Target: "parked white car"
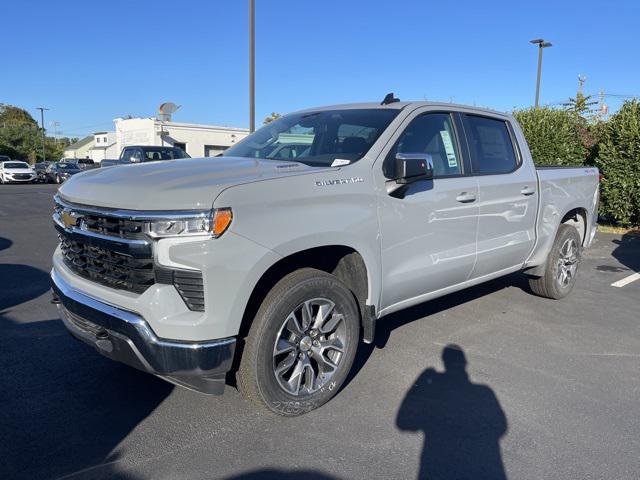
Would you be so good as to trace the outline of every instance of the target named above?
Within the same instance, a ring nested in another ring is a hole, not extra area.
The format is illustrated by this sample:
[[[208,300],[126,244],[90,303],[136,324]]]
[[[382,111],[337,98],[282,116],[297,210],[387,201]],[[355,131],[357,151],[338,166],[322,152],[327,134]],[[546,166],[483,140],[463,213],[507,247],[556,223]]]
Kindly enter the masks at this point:
[[[0,162],[0,183],[4,184],[13,182],[24,183],[34,182],[37,177],[35,170],[28,164],[25,162],[12,160],[8,161]]]

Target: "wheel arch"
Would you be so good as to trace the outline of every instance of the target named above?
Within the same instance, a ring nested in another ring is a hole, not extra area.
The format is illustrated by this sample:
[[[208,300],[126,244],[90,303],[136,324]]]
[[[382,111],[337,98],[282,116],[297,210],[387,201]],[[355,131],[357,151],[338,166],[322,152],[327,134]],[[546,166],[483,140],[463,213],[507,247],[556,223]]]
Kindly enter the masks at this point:
[[[582,247],[588,240],[588,230],[590,226],[588,224],[588,212],[586,208],[579,206],[571,206],[560,218],[560,215],[556,216],[561,220],[552,227],[553,234],[548,237],[549,241],[545,248],[537,252],[537,256],[541,261],[525,269],[525,273],[530,276],[537,277],[542,275],[546,267],[547,258],[561,225],[565,224],[573,226],[579,232]]]
[[[314,268],[334,275],[342,281],[353,293],[360,311],[361,321],[365,321],[369,316],[367,301],[370,297],[371,279],[371,272],[360,252],[348,245],[324,245],[293,252],[279,259],[264,271],[254,286],[244,309],[239,330],[239,337],[244,338],[248,333],[253,319],[266,295],[276,283],[290,273],[301,268]]]
[[[588,213],[585,207],[577,207],[572,209],[565,213],[556,229],[556,234],[557,236],[557,231],[560,225],[565,224],[572,225],[577,229],[581,239],[581,245],[585,246],[584,245],[587,240],[587,226]]]

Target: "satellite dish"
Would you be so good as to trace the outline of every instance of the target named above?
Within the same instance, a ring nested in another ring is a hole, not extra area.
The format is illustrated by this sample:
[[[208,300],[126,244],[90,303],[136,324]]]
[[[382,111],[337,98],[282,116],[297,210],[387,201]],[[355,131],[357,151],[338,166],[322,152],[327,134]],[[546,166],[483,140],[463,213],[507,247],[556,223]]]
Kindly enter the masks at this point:
[[[159,110],[159,119],[162,121],[171,121],[171,115],[177,111],[181,107],[172,102],[165,102],[160,105]]]

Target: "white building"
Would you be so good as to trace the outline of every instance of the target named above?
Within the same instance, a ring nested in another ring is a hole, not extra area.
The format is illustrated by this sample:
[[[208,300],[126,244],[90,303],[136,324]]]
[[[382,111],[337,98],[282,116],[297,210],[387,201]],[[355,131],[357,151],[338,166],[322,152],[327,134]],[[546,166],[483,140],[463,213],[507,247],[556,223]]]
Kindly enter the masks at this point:
[[[115,132],[96,132],[93,136],[93,145],[88,152],[89,156],[94,162],[98,163],[105,159],[115,159],[119,158],[119,151],[117,145]]]
[[[66,148],[63,153],[63,157],[66,158],[80,159],[81,158],[90,158],[89,152],[93,145],[94,137],[91,135],[85,137],[73,144]]]
[[[124,147],[132,145],[167,146],[173,146],[180,147],[192,157],[207,157],[216,156],[249,134],[248,129],[235,128],[200,124],[179,123],[168,121],[163,121],[153,118],[134,118],[126,119],[118,118],[114,119],[117,155],[112,158],[117,158]]]

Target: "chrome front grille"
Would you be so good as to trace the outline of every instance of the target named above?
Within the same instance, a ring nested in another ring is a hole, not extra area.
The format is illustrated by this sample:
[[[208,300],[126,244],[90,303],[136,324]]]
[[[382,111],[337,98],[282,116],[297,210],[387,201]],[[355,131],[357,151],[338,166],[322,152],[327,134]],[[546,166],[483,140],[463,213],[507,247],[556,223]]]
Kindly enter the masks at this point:
[[[135,258],[69,238],[69,236],[62,231],[59,235],[61,250],[64,258],[65,264],[80,276],[110,287],[141,293],[155,283],[153,258]]]
[[[153,255],[154,241],[145,234],[145,224],[154,213],[142,213],[142,218],[132,215],[130,211],[113,211],[106,208],[103,213],[99,208],[73,205],[62,201],[56,196],[56,210],[53,217],[55,226],[59,233],[60,245],[64,263],[79,276],[109,287],[141,294],[156,283],[173,285],[189,309],[193,311],[205,311],[203,275],[200,271],[183,270],[166,268],[155,264]]]
[[[87,231],[98,233],[104,235],[128,239],[141,239],[146,238],[144,232],[144,223],[142,222],[121,218],[106,216],[94,215],[96,214],[82,216],[81,223],[81,227]]]

